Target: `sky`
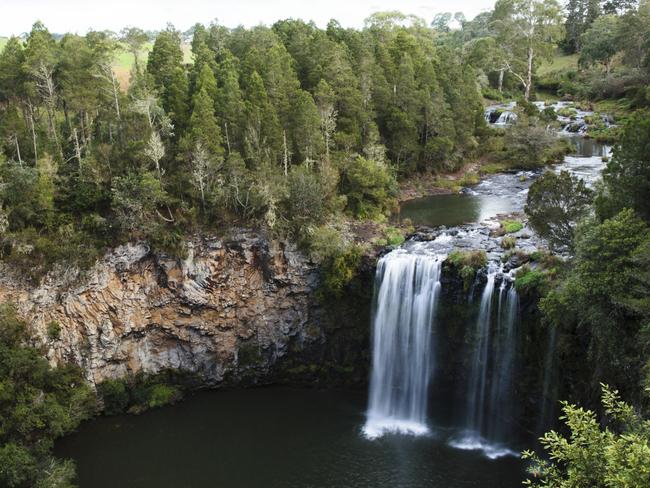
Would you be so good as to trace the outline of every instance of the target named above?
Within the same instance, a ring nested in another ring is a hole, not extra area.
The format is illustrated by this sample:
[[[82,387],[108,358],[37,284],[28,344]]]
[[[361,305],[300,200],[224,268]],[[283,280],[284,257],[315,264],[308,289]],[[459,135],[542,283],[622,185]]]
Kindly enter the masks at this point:
[[[262,23],[269,25],[280,19],[295,18],[314,21],[323,28],[331,18],[335,18],[345,27],[361,27],[365,18],[376,11],[399,10],[408,14],[414,14],[430,21],[436,13],[450,11],[461,11],[469,18],[493,6],[495,0],[462,0],[451,3],[445,0],[307,0],[300,1],[286,0],[70,0],[0,0],[0,35],[19,35],[30,30],[31,26],[36,20],[40,20],[54,33],[71,32],[85,34],[89,29],[118,31],[124,26],[135,26],[148,30],[160,30],[170,21],[180,30],[185,30],[197,22],[208,24],[216,18],[221,24],[231,27],[243,25],[248,27]]]

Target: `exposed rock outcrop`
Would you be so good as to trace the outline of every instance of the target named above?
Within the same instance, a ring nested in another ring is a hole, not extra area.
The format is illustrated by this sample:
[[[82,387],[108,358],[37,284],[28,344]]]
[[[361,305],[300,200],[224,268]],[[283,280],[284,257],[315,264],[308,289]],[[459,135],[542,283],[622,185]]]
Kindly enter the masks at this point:
[[[50,276],[36,289],[21,285],[6,272],[0,279],[0,301],[13,301],[34,329],[34,336],[42,342],[52,363],[67,361],[81,365],[92,383],[140,372],[156,373],[169,368],[182,370],[197,375],[206,386],[243,380],[254,383],[269,381],[280,362],[288,356],[292,364],[310,361],[317,365],[327,360],[327,347],[331,346],[341,356],[341,345],[331,345],[336,328],[316,298],[319,278],[317,267],[298,251],[286,244],[268,240],[250,231],[239,231],[228,239],[198,238],[187,244],[187,257],[181,260],[154,253],[144,243],[128,244],[111,251],[72,286],[65,284],[65,275]],[[362,332],[359,342],[367,340]]]

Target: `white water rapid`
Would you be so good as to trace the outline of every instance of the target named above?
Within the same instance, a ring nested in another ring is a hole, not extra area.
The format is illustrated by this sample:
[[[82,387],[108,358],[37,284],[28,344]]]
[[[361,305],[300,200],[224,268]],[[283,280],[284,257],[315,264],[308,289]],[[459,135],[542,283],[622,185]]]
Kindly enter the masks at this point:
[[[376,291],[372,330],[372,369],[367,419],[363,431],[368,438],[376,438],[388,433],[399,433],[417,435],[427,434],[428,430],[426,421],[429,385],[433,371],[433,360],[432,333],[436,317],[436,310],[439,297],[441,266],[445,256],[412,254],[399,250],[385,255],[378,264],[375,287]]]

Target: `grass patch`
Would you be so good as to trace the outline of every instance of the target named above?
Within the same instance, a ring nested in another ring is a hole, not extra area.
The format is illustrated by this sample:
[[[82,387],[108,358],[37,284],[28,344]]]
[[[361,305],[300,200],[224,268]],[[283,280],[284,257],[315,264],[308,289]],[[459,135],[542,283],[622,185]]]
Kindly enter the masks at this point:
[[[446,263],[447,263],[457,269],[460,277],[462,278],[465,290],[468,290],[474,280],[479,269],[484,268],[487,264],[487,255],[484,250],[464,251],[454,250],[447,256]]]
[[[437,177],[434,183],[434,187],[452,191],[450,192],[456,193],[460,192],[461,188],[460,183],[456,180],[450,179]]]
[[[470,172],[464,174],[458,183],[462,187],[472,186],[478,184],[480,181],[480,177],[478,173]]]
[[[517,240],[515,237],[511,236],[506,236],[504,237],[503,237],[500,244],[503,249],[512,249],[515,247]]]
[[[440,177],[436,177],[434,184],[435,187],[451,191],[451,192],[456,193],[460,192],[462,188],[475,185],[480,182],[480,174],[473,172],[467,172],[460,179],[455,179]]]
[[[523,229],[524,226],[522,222],[518,221],[511,221],[507,220],[502,222],[501,223],[506,233],[515,233]]]
[[[573,69],[577,69],[579,54],[564,55],[558,54],[552,58],[551,62],[543,62],[537,71],[537,75],[543,75],[558,71],[563,71]]]
[[[508,165],[504,163],[500,162],[492,162],[481,166],[480,171],[481,174],[488,175],[504,172],[508,169]]]
[[[577,110],[573,107],[563,107],[556,111],[559,116],[572,118],[576,116],[577,112]]]
[[[123,90],[127,88],[130,80],[130,73],[135,61],[134,56],[126,48],[126,46],[122,46],[120,50],[117,51],[115,60],[114,60],[112,65],[118,79]],[[143,45],[143,48],[139,57],[142,68],[146,67],[148,56],[153,47],[153,42],[148,42]],[[181,46],[184,58],[183,61],[186,64],[191,64],[193,60],[191,49],[191,45],[187,44],[182,44]]]
[[[466,251],[454,250],[447,256],[447,261],[456,267],[469,266],[478,269],[487,265],[487,256],[484,250],[480,250]]]

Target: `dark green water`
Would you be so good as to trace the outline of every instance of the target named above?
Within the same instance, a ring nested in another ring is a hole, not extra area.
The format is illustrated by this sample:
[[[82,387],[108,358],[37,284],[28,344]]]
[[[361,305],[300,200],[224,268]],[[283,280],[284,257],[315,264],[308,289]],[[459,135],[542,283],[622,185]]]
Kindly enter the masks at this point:
[[[467,223],[477,222],[500,213],[507,213],[513,211],[513,204],[506,198],[495,196],[460,194],[452,194],[448,195],[437,195],[408,201],[401,205],[398,219],[410,219],[414,225],[443,226],[455,226]]]
[[[425,437],[389,436],[371,442],[360,435],[366,400],[366,392],[298,390],[282,388],[257,389],[207,392],[198,394],[177,405],[149,412],[143,415],[102,418],[87,423],[75,434],[61,440],[56,447],[56,454],[76,460],[80,488],[128,487],[159,488],[171,487],[276,488],[390,488],[453,488],[457,487],[498,488],[520,487],[524,469],[520,460],[512,457],[490,460],[476,452],[456,450],[447,446],[444,435]]]

